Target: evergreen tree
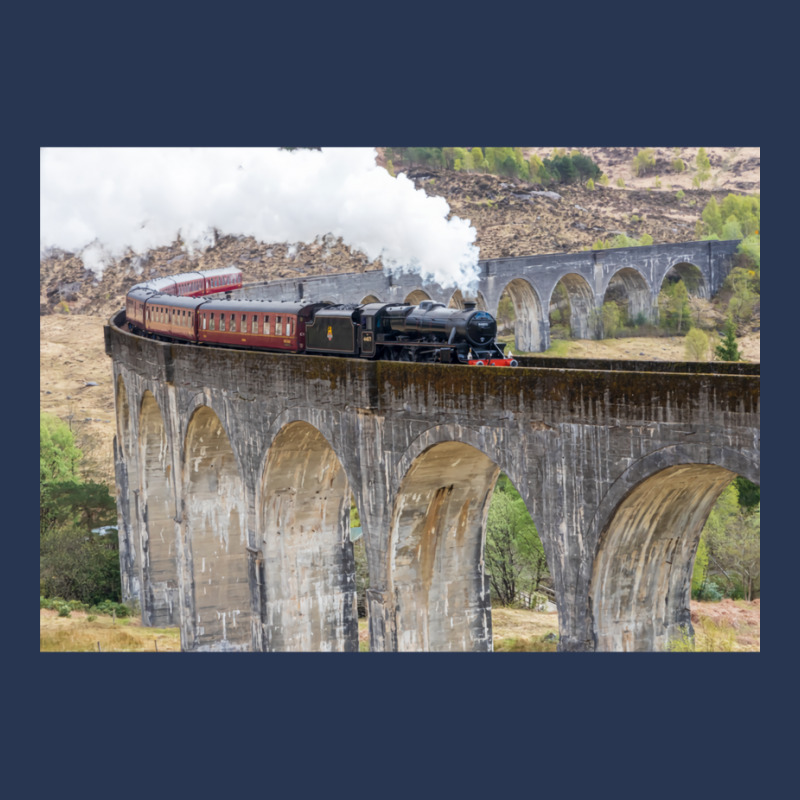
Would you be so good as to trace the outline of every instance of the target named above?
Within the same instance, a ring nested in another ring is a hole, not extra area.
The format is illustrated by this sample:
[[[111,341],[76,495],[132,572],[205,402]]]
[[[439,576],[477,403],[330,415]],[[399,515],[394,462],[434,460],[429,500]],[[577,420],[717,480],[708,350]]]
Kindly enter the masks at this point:
[[[725,333],[723,342],[715,348],[715,353],[718,359],[724,361],[737,361],[741,360],[740,354],[736,340],[736,330],[732,315],[730,313],[727,318],[724,331]]]

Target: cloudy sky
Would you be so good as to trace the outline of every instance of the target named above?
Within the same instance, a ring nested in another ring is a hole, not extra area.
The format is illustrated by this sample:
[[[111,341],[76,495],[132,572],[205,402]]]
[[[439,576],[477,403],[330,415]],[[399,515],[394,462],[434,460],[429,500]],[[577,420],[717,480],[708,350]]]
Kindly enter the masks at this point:
[[[82,254],[85,264],[100,275],[106,263],[132,250],[136,254],[174,241],[179,233],[189,249],[202,250],[212,242],[212,229],[231,235],[250,235],[263,242],[309,243],[329,232],[372,260],[380,256],[387,270],[415,269],[427,280],[467,289],[473,288],[478,276],[476,232],[467,219],[446,218],[450,208],[443,198],[428,197],[401,174],[395,179],[376,165],[374,148],[341,148],[288,151],[264,148],[43,148],[40,157],[40,256],[53,247]]]

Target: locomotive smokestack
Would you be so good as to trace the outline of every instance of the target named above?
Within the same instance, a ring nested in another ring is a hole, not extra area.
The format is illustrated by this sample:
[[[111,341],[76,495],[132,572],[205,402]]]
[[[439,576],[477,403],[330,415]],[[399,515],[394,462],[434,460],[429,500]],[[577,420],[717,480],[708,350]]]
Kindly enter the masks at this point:
[[[464,298],[464,310],[470,311],[476,308],[477,302],[475,298],[468,296]]]

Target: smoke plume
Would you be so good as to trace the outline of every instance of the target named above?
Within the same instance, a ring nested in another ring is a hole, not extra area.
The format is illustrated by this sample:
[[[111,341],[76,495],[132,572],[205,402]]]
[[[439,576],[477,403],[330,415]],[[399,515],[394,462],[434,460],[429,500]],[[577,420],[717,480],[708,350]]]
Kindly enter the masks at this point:
[[[376,164],[376,151],[370,148],[341,148],[289,151],[264,148],[43,148],[40,158],[40,256],[54,248],[81,254],[85,265],[99,276],[110,261],[130,253],[142,254],[152,248],[171,244],[179,234],[188,251],[203,251],[214,242],[214,229],[223,234],[251,236],[264,243],[309,243],[330,233],[373,261],[380,257],[386,271],[415,271],[426,281],[473,291],[478,277],[478,250],[475,245],[476,231],[467,220],[447,217],[451,209],[442,197],[429,197],[402,174],[394,178]]]

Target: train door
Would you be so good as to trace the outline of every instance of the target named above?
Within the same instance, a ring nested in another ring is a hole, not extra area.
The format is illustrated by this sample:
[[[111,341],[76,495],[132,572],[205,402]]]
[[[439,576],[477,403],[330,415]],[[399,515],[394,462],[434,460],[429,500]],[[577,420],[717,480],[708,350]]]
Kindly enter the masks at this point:
[[[374,357],[376,345],[375,343],[375,318],[372,314],[362,316],[360,332],[360,353],[362,357]]]

